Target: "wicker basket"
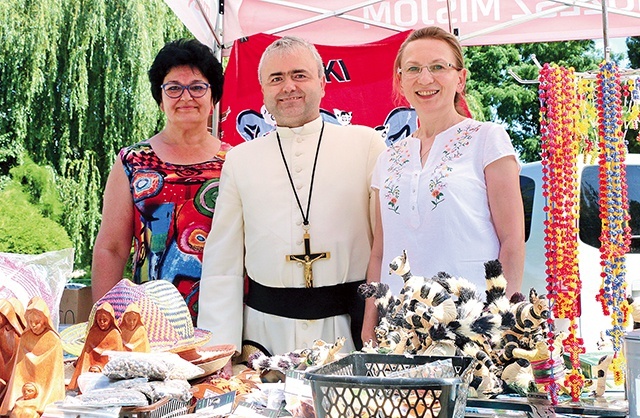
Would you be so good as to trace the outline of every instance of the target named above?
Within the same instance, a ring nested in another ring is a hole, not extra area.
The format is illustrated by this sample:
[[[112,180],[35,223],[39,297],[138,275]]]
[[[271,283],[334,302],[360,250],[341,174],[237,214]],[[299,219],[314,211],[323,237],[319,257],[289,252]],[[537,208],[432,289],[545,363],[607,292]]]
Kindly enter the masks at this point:
[[[469,385],[472,377],[475,360],[469,357],[448,357],[369,354],[350,354],[342,359],[313,371],[306,373],[305,377],[310,380],[316,414],[318,418],[386,417],[403,418],[447,417],[460,418],[464,416]],[[411,368],[441,359],[451,359],[458,376],[453,378],[410,378],[386,377],[387,374]]]
[[[164,398],[146,407],[122,407],[120,414],[120,418],[171,418],[185,415],[191,412],[192,407],[190,402],[186,402],[170,398]]]

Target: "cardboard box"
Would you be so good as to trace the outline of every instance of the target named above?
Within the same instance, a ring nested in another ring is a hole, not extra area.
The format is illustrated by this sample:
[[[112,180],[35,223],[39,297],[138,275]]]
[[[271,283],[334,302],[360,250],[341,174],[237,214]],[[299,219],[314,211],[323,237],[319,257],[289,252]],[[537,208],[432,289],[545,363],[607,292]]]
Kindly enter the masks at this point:
[[[87,322],[93,305],[91,287],[89,286],[79,288],[70,288],[66,287],[63,292],[60,304],[60,324],[73,324]]]

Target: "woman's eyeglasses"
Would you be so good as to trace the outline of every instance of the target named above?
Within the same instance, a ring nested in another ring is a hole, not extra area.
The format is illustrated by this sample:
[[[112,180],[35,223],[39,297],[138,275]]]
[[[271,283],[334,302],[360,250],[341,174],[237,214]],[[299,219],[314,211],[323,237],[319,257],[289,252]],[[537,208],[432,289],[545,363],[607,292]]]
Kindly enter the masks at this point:
[[[453,64],[445,62],[436,62],[431,64],[422,66],[416,65],[409,65],[403,68],[399,68],[397,72],[407,78],[417,78],[422,72],[425,68],[435,77],[446,73],[449,69],[462,70]]]
[[[199,82],[186,86],[179,83],[172,82],[166,83],[161,86],[166,95],[170,98],[176,99],[181,97],[186,89],[193,98],[199,98],[204,96],[207,92],[210,86],[211,85],[203,82]]]

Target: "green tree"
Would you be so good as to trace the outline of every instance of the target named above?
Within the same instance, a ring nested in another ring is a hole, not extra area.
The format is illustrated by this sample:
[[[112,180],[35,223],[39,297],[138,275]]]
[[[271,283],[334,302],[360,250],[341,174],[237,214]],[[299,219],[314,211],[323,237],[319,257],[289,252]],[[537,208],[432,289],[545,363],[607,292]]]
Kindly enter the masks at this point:
[[[627,55],[631,65],[631,68],[640,69],[640,37],[628,37],[626,40],[627,49],[628,49]]]
[[[163,117],[150,93],[146,72],[155,54],[167,40],[191,36],[186,29],[163,0],[3,0],[0,4],[0,94],[0,176],[7,176],[10,168],[19,164],[22,150],[39,166],[52,166],[57,176],[57,192],[62,199],[65,216],[60,219],[75,249],[77,268],[89,266],[92,247],[100,220],[100,209],[104,184],[117,152],[124,145],[137,142],[153,135],[162,124]]]
[[[640,69],[640,37],[629,37],[626,39],[627,55],[631,68]],[[629,152],[640,153],[640,129],[629,129],[626,133],[625,139],[627,140]],[[638,85],[636,81],[636,86]]]
[[[0,237],[0,252],[6,252],[28,254],[39,254],[45,252],[70,248],[72,244],[66,232],[58,223],[43,215],[36,205],[32,205],[30,195],[24,192],[20,184],[16,181],[11,181],[0,193]],[[33,226],[37,225],[37,229]]]
[[[23,190],[29,198],[29,202],[38,208],[42,216],[49,218],[53,221],[57,222],[60,220],[63,210],[56,184],[56,174],[51,167],[42,167],[37,165],[27,157],[24,163],[10,170],[10,174],[17,184],[21,185]]]
[[[536,61],[541,64],[552,63],[567,67],[572,67],[578,72],[582,72],[596,70],[601,59],[596,54],[595,44],[592,40],[563,42],[469,47],[465,49],[465,56],[470,73],[467,89],[474,99],[481,103],[484,115],[489,119],[503,124],[509,133],[522,161],[533,161],[539,159],[540,148],[538,86],[536,81],[538,77],[538,68]],[[510,74],[510,70],[526,83],[521,83]]]

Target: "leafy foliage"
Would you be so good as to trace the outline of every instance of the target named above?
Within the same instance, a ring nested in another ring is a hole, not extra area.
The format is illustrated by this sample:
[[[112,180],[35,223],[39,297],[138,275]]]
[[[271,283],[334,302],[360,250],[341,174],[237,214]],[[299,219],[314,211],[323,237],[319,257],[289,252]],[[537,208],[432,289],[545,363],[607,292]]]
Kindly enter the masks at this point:
[[[41,209],[55,192],[62,197],[62,209],[51,207],[47,215],[60,220],[75,248],[77,268],[88,268],[91,260],[91,250],[99,224],[103,187],[117,152],[121,147],[152,136],[163,125],[163,116],[151,96],[146,72],[156,53],[168,40],[191,36],[163,0],[2,0],[0,6],[0,89],[3,93],[0,97],[0,179],[8,174],[10,168],[21,163],[20,159],[23,149],[35,162],[31,167],[39,174],[28,177],[21,173],[22,179],[28,179],[29,200],[37,202]],[[51,166],[56,174],[56,188],[42,189],[41,170],[37,166]],[[7,216],[1,211],[2,223]],[[8,231],[1,232],[4,241]],[[59,219],[57,212],[66,214]]]
[[[15,182],[21,185],[23,190],[29,198],[29,202],[37,208],[42,216],[49,218],[54,221],[59,221],[63,210],[58,191],[56,187],[56,175],[51,167],[42,167],[37,165],[26,156],[24,163],[10,170],[11,175]]]
[[[628,49],[627,53],[631,68],[640,69],[640,37],[630,37],[626,39],[626,45]],[[630,152],[640,153],[640,130],[636,125],[635,129],[629,129],[626,133],[625,139],[629,145],[628,147]]]
[[[24,149],[21,144],[11,139],[10,135],[0,133],[0,184],[9,179],[9,170],[13,167],[22,163],[22,156],[24,153]]]
[[[630,37],[626,39],[626,43],[628,50],[628,58],[630,62],[632,68],[636,68],[636,69],[640,68],[640,37]]]
[[[68,165],[64,176],[60,178],[58,185],[61,195],[67,207],[83,208],[85,210],[69,210],[61,223],[67,231],[75,231],[70,235],[75,251],[75,259],[84,261],[83,267],[91,264],[91,247],[99,229],[100,219],[100,214],[99,210],[102,200],[101,176],[95,160],[95,152],[87,151],[82,159],[73,160]],[[90,241],[86,237],[93,237]]]
[[[36,206],[30,204],[28,194],[23,192],[20,184],[14,181],[8,184],[0,193],[0,235],[2,239],[0,243],[0,252],[5,252],[29,254],[39,254],[44,252],[58,250],[72,247],[72,243],[63,227],[54,221],[42,215]]]
[[[572,67],[578,72],[583,72],[596,70],[601,59],[596,56],[595,43],[591,41],[571,41],[565,42],[469,47],[465,49],[466,64],[470,73],[466,89],[470,92],[475,92],[475,97],[479,98],[484,113],[488,118],[504,125],[512,138],[515,147],[523,161],[533,161],[540,158],[538,85],[536,81],[538,77],[538,67],[536,61],[540,63],[550,62],[567,67]],[[510,70],[525,83],[520,82],[507,71]]]

